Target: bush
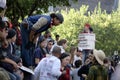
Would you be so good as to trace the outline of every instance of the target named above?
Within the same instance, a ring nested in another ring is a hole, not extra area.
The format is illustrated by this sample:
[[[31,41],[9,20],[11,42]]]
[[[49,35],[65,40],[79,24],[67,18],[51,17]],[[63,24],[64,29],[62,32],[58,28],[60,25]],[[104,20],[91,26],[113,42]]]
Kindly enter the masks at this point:
[[[106,51],[104,52],[108,55],[114,54],[113,53],[115,50],[120,51],[120,27],[119,29],[120,25],[120,11],[114,11],[110,14],[107,14],[106,11],[101,11],[101,9],[99,7],[97,8],[92,12],[88,12],[87,9],[88,11],[88,6],[84,6],[84,4],[80,9],[80,10],[69,9],[71,10],[67,12],[66,11],[62,11],[63,14],[65,19],[64,23],[58,27],[52,29],[52,33],[53,35],[58,34],[60,35],[60,38],[64,38],[68,40],[69,48],[72,45],[77,45],[78,34],[82,32],[83,30],[84,24],[87,23],[91,24],[91,25],[93,28],[94,32],[96,35],[96,49],[100,49],[104,51]]]

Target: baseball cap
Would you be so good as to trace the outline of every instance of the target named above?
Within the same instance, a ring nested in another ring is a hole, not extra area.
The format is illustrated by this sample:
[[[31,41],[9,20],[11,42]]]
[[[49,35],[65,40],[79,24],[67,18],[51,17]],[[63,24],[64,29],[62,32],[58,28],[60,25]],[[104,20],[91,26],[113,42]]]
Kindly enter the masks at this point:
[[[55,14],[57,18],[60,22],[61,23],[65,22],[64,21],[63,15],[61,13],[57,13]]]

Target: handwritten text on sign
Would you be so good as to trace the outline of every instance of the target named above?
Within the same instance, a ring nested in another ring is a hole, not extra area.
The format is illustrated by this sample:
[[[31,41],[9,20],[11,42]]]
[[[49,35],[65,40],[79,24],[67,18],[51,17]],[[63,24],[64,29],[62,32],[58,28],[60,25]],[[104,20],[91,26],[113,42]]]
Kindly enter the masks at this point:
[[[79,40],[79,42],[78,47],[82,49],[95,49],[95,34],[91,33],[93,34],[86,33],[82,33],[84,34],[80,34],[78,38]]]

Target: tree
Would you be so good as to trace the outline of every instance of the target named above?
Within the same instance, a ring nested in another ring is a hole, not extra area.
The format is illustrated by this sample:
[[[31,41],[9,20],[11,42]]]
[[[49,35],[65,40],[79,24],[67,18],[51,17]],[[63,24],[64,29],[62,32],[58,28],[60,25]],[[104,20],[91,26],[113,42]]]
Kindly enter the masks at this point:
[[[65,6],[63,5],[69,6],[70,4],[69,5],[69,0],[8,0],[7,3],[7,10],[6,14],[12,21],[17,20],[21,18],[23,20],[25,16],[29,16],[33,14],[35,12],[40,14],[41,13],[43,12],[41,11],[47,12],[48,11],[48,7],[50,6],[54,6],[54,7],[59,5],[60,6]]]
[[[100,49],[104,51],[108,55],[110,55],[114,53],[114,51],[116,51],[120,52],[120,45],[119,47],[120,43],[119,44],[120,40],[120,17],[118,17],[120,13],[120,11],[116,11],[111,13],[112,14],[107,14],[106,11],[102,12],[100,8],[101,7],[96,8],[92,13],[92,14],[89,12],[87,12],[88,8],[88,6],[84,6],[84,4],[81,8],[80,6],[80,10],[76,10],[72,9],[68,12],[62,11],[63,14],[65,19],[65,22],[59,26],[55,28],[52,28],[51,30],[53,37],[52,35],[53,39],[55,34],[59,34],[61,39],[64,38],[68,40],[68,46],[69,48],[72,44],[73,45],[77,46],[78,44],[77,40],[78,38],[79,33],[83,32],[83,28],[85,23],[89,23],[92,26],[93,30],[93,31],[96,35],[96,49]],[[88,15],[85,14],[87,13]]]

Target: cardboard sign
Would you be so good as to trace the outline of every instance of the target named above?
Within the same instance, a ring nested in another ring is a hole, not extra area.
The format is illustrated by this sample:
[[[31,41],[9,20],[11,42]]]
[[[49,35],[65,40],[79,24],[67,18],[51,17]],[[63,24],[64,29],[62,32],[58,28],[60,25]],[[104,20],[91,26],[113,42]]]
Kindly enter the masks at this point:
[[[84,33],[80,34],[78,38],[79,40],[79,42],[78,47],[82,49],[95,49],[95,34],[91,33],[93,34],[87,33]]]

